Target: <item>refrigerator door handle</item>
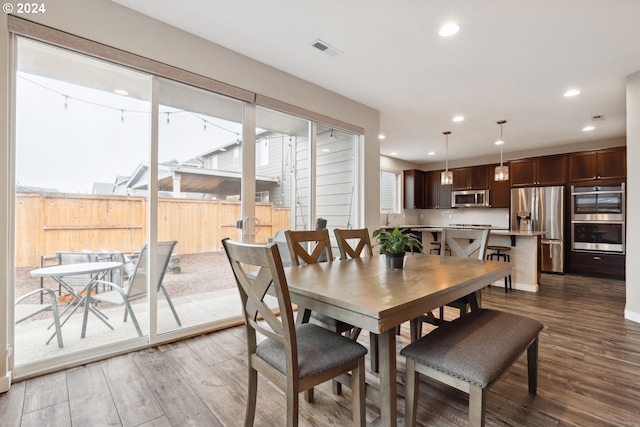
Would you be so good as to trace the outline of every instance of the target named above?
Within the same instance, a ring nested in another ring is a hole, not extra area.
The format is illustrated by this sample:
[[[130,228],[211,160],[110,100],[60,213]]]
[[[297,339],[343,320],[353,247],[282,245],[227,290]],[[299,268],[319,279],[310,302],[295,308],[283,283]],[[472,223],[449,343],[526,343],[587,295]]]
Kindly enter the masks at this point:
[[[541,239],[541,244],[553,244],[557,245],[562,244],[562,240],[555,240]]]

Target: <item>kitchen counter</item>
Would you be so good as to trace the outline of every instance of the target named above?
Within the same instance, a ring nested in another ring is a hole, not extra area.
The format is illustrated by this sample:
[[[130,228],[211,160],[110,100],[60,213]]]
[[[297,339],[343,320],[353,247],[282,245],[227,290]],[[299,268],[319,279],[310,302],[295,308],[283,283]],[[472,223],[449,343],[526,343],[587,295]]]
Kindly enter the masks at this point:
[[[512,266],[512,285],[513,289],[535,292],[539,289],[539,279],[540,275],[539,262],[539,246],[541,237],[545,232],[536,232],[504,229],[500,228],[491,228],[489,239],[489,245],[504,246],[510,247],[509,253]],[[446,228],[466,228],[457,226],[403,225],[399,225],[399,229],[408,229],[421,233],[425,253],[429,252],[430,242],[439,240],[439,233]],[[498,287],[504,287],[504,280],[499,280],[490,285]],[[396,226],[389,226],[380,228],[392,229]],[[469,228],[480,228],[478,227],[465,227]]]

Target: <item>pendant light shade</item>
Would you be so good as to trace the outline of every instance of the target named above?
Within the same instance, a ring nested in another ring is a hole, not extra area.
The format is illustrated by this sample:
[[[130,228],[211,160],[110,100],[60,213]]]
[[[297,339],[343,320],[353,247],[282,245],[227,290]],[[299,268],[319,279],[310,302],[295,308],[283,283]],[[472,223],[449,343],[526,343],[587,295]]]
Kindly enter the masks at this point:
[[[494,181],[509,181],[509,167],[503,165],[503,148],[504,143],[503,136],[503,131],[502,127],[506,122],[506,120],[496,121],[500,126],[500,140],[495,143],[500,146],[500,166],[496,166],[495,168]]]
[[[445,136],[445,171],[441,172],[441,185],[448,185],[453,184],[453,173],[448,170],[448,136],[452,133],[449,131],[444,131],[443,133]]]

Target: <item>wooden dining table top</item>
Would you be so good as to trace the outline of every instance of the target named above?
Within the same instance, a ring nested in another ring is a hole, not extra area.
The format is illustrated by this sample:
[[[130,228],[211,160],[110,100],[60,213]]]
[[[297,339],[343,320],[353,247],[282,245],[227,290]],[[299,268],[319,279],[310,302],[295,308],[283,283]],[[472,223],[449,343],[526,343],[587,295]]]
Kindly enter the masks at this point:
[[[405,258],[405,268],[396,270],[387,269],[384,255],[347,260],[290,267],[284,269],[293,302],[375,333],[379,333],[392,328],[405,321],[476,291],[510,274],[510,263],[424,254],[408,254]]]

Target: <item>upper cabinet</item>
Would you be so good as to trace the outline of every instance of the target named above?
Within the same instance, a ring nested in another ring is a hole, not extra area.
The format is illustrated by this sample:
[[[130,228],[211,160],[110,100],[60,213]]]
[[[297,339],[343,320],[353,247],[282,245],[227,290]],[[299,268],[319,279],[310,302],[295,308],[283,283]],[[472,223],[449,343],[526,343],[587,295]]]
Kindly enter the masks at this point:
[[[489,207],[494,208],[509,208],[511,196],[510,191],[511,184],[510,180],[504,181],[494,181],[494,174],[495,168],[497,164],[488,166],[489,192]]]
[[[510,161],[510,175],[512,187],[538,186],[557,185],[562,185],[566,184],[566,155],[555,155],[553,156],[548,156],[524,159]]]
[[[426,173],[426,209],[443,209],[451,207],[451,185],[441,185],[441,171],[431,171]]]
[[[452,170],[453,174],[453,179],[452,190],[489,189],[488,180],[488,169],[487,165],[480,165],[482,166],[477,166],[455,169]]]
[[[616,148],[585,152],[573,153],[569,155],[569,180],[573,182],[607,180],[611,179],[622,180],[626,178],[626,147],[618,147]]]
[[[415,169],[403,170],[404,190],[404,209],[421,209],[426,208],[425,195],[426,197],[425,184],[426,173],[423,171]]]

